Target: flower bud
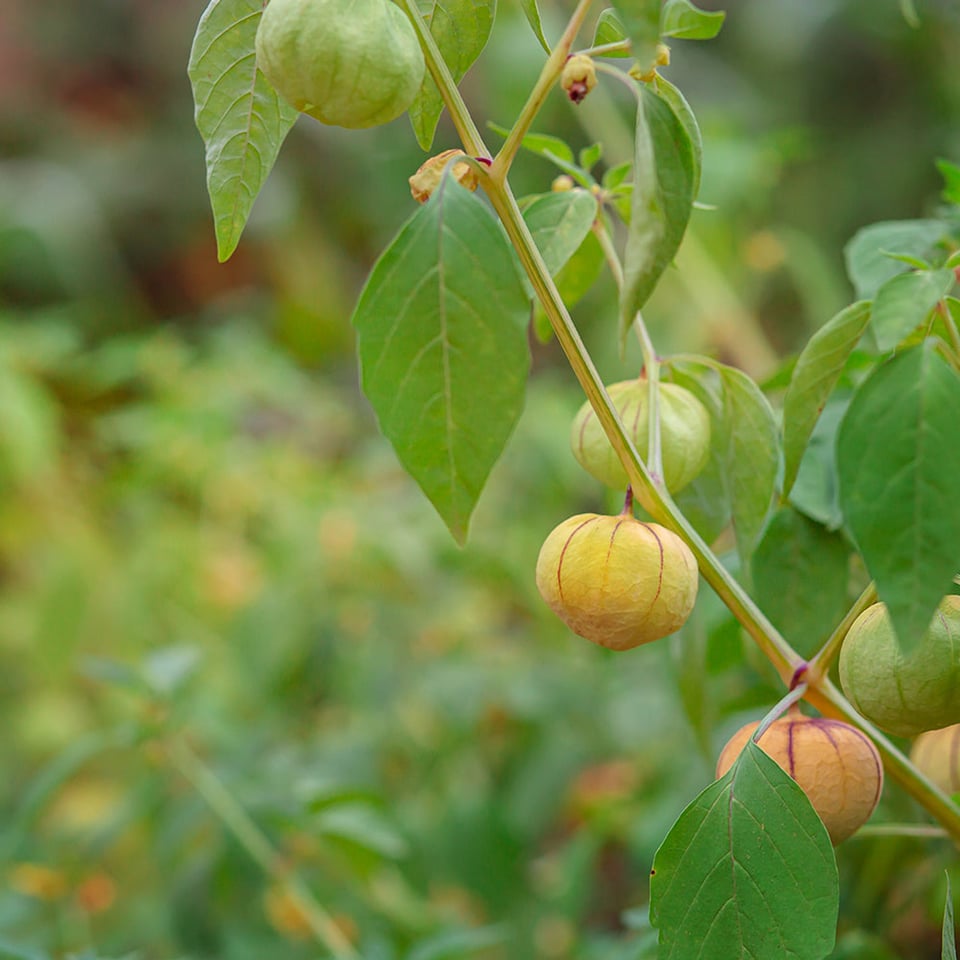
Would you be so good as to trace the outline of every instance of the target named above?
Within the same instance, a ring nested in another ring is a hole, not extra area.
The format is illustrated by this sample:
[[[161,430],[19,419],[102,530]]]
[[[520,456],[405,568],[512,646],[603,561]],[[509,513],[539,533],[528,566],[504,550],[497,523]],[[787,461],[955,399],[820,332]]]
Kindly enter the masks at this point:
[[[561,76],[561,85],[570,100],[578,105],[596,85],[596,69],[592,59],[588,55],[578,54],[568,58],[563,68]]]
[[[575,185],[573,178],[566,174],[560,174],[551,182],[551,188],[552,192],[567,192],[573,189]]]
[[[461,149],[449,149],[426,160],[408,180],[413,198],[419,203],[425,203],[439,184],[450,157],[467,155]],[[457,182],[471,191],[476,191],[479,181],[477,171],[471,164],[464,162],[455,162],[452,171]]]

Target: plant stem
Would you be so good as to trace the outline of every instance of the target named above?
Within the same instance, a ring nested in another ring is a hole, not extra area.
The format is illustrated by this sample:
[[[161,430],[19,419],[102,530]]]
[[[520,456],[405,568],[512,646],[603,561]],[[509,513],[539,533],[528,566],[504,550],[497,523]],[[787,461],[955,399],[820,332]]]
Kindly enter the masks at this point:
[[[763,717],[751,738],[756,743],[776,720],[786,711],[797,704],[806,694],[807,688],[807,683],[800,683],[786,693],[782,699]]]
[[[854,836],[858,838],[886,836],[932,838],[944,838],[949,835],[943,828],[931,825],[912,823],[885,823],[881,824],[868,824],[860,828]]]
[[[282,859],[269,840],[218,777],[200,759],[181,738],[175,737],[165,743],[166,751],[176,769],[188,780],[255,862],[281,887],[300,911],[316,938],[336,960],[362,960],[325,909],[316,900],[300,878],[284,867]]]
[[[460,93],[456,83],[415,0],[399,0],[410,19],[420,42],[428,69],[442,97],[466,152],[474,157],[489,157],[490,153]]]
[[[503,183],[522,142],[551,89],[561,74],[574,42],[593,0],[580,0],[567,25],[563,34],[545,63],[533,88],[506,140],[494,160],[491,170],[491,176],[496,183]]]
[[[832,662],[839,652],[846,635],[853,623],[860,615],[865,610],[877,601],[877,592],[875,583],[871,582],[864,590],[830,636],[823,646],[809,662],[805,676],[808,683],[815,684],[828,672]]]

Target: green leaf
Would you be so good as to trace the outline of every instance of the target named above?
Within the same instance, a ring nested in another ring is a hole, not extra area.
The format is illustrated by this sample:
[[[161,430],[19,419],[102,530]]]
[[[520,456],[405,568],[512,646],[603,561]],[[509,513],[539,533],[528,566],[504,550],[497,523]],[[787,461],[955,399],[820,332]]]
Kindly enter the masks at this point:
[[[945,225],[937,220],[884,221],[859,230],[846,246],[844,251],[848,274],[855,288],[857,299],[872,299],[883,283],[906,270],[906,265],[889,257],[890,253],[903,254],[928,260],[947,231]]]
[[[848,566],[850,549],[844,538],[788,507],[783,507],[773,515],[752,558],[752,576],[755,598],[770,620],[803,657],[811,657],[827,638],[848,607]]]
[[[458,83],[479,56],[488,40],[496,16],[496,0],[417,0],[421,12],[454,79]],[[443,99],[429,71],[425,75],[420,89],[408,111],[416,139],[425,152],[431,148],[437,125],[444,108]]]
[[[337,838],[378,856],[390,859],[401,859],[408,851],[408,844],[402,835],[374,808],[366,804],[346,803],[322,809],[311,821],[311,828],[323,836]]]
[[[865,330],[870,318],[870,303],[859,301],[839,312],[812,336],[799,356],[784,400],[783,417],[784,472],[783,489],[784,497],[792,489],[805,449],[822,410],[837,382],[848,358]]]
[[[632,169],[632,161],[626,161],[606,170],[602,178],[602,186],[607,190],[613,191],[619,187],[630,173]]]
[[[200,19],[191,50],[188,69],[195,106],[195,122],[206,147],[207,186],[213,212],[219,260],[223,263],[235,250],[255,200],[274,163],[286,135],[298,117],[298,111],[279,96],[256,67],[254,42],[263,6],[262,0],[212,0]]]
[[[936,161],[936,166],[944,181],[944,188],[941,194],[942,199],[949,204],[960,205],[960,166],[941,158]]]
[[[626,35],[631,39],[631,54],[636,60],[640,72],[645,74],[653,68],[656,57],[656,50],[660,37],[660,10],[661,0],[614,0],[614,6],[624,27]]]
[[[952,288],[955,278],[952,270],[942,269],[934,271],[916,271],[900,274],[883,283],[877,292],[873,303],[871,323],[877,346],[882,351],[892,350],[924,321],[929,313]]]
[[[521,8],[537,39],[547,54],[549,55],[551,51],[548,43],[544,36],[539,8],[536,0],[519,0]]]
[[[725,17],[725,11],[707,12],[700,9],[688,0],[666,0],[662,10],[660,21],[660,32],[662,37],[672,37],[680,39],[703,40],[715,38],[722,27]]]
[[[751,740],[726,775],[706,788],[682,813],[655,855],[650,886],[650,917],[660,932],[660,960],[736,960],[781,957],[793,960],[824,960],[834,945],[838,912],[839,886],[835,857],[827,832],[801,788]]]
[[[685,128],[692,148],[694,165],[693,170],[693,181],[691,193],[693,199],[697,197],[701,180],[702,158],[702,138],[698,123],[690,105],[677,87],[658,74],[653,82],[657,92],[670,106],[676,116]]]
[[[551,274],[555,276],[581,245],[590,231],[598,209],[596,198],[587,190],[575,189],[570,191],[546,194],[536,199],[524,211],[524,218]]]
[[[726,479],[738,549],[744,568],[766,521],[775,491],[779,460],[779,432],[774,414],[766,398],[752,379],[740,370],[716,364],[720,371],[724,397],[723,430],[720,436],[721,449],[725,457]]]
[[[448,173],[427,203],[410,219],[376,264],[362,292],[352,320],[357,332],[363,389],[377,415],[381,430],[393,445],[401,462],[430,499],[459,543],[465,540],[470,514],[522,410],[529,357],[525,331],[531,305],[522,285],[514,253],[499,225],[483,201],[457,184]]]
[[[608,8],[602,11],[598,19],[592,44],[594,47],[608,44],[619,43],[626,39],[626,31],[623,23],[614,8]],[[603,56],[619,58],[625,58],[631,55],[630,51],[626,49],[607,53]]]
[[[955,439],[960,418],[960,376],[941,358],[934,340],[929,339],[877,368],[858,389],[841,424],[836,448],[843,514],[882,600],[887,603],[895,630],[905,650],[911,649],[925,631],[941,597],[948,592],[955,572],[960,568],[960,514],[956,509],[956,478],[960,473],[960,446]]]
[[[569,309],[573,306],[588,292],[602,272],[604,261],[603,251],[594,233],[589,231],[580,246],[556,275],[555,282],[562,299]],[[540,342],[548,342],[552,335],[552,328],[538,300],[535,307],[534,330]]]
[[[586,171],[590,171],[599,161],[603,155],[602,143],[593,143],[579,152],[578,159],[579,165]]]
[[[849,405],[850,395],[846,392],[831,395],[816,424],[807,444],[796,478],[789,495],[789,502],[798,510],[830,530],[839,530],[843,525],[843,516],[839,500],[839,488],[836,463],[836,440],[839,427]]]
[[[953,902],[952,897],[952,887],[949,872],[945,870],[946,876],[946,891],[942,929],[942,949],[941,960],[957,960]]]
[[[681,242],[692,208],[694,185],[697,179],[695,151],[686,127],[667,100],[642,84],[638,104],[635,149],[634,176],[630,221],[624,260],[624,280],[620,303],[620,332],[622,344],[636,314],[648,299],[663,272],[671,262]]]

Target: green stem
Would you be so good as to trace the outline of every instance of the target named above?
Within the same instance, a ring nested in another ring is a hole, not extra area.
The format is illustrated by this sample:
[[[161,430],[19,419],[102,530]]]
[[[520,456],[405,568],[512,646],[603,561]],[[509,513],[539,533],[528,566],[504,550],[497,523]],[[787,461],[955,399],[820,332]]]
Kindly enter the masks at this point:
[[[756,743],[776,720],[786,711],[797,704],[806,694],[808,687],[803,681],[791,689],[768,712],[762,719],[753,734],[751,739]]]
[[[173,738],[166,743],[166,750],[174,766],[192,785],[252,858],[284,891],[301,912],[316,938],[336,960],[362,960],[359,955],[324,908],[318,903],[304,883],[284,866],[283,861],[268,839],[245,810],[214,773],[197,756],[181,738]]]
[[[821,649],[809,662],[805,675],[805,680],[811,684],[815,684],[828,673],[831,664],[839,652],[843,642],[853,623],[865,610],[876,602],[878,597],[875,583],[871,582],[864,590],[830,636]]]
[[[410,19],[420,42],[428,69],[442,97],[466,152],[474,157],[487,157],[491,155],[460,93],[456,83],[436,42],[415,0],[399,0]]]
[[[912,823],[884,823],[882,824],[868,824],[860,828],[854,836],[857,838],[890,836],[905,837],[936,838],[944,838],[949,835],[943,828],[931,825]]]
[[[607,55],[618,52],[629,53],[632,45],[630,40],[621,40],[599,45],[582,50],[576,51],[579,54],[594,57]]]
[[[506,140],[493,162],[491,176],[496,182],[503,183],[522,142],[551,89],[561,74],[574,42],[593,0],[580,0],[567,25],[563,34],[545,63],[533,88]]]
[[[660,365],[650,336],[639,310],[635,316],[633,326],[640,343],[647,380],[648,418],[648,438],[647,465],[653,479],[662,493],[666,493],[662,456],[660,412]]]

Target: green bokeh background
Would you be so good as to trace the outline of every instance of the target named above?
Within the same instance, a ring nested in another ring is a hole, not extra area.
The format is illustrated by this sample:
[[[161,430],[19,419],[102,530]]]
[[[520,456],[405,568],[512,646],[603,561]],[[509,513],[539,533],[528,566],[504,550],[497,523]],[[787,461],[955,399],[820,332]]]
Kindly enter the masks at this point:
[[[301,120],[289,137],[234,258],[218,265],[185,67],[200,3],[7,1],[0,36],[0,692],[0,957],[308,958],[329,956],[285,893],[284,877],[299,876],[363,960],[463,958],[625,960],[653,956],[644,916],[650,860],[675,816],[712,777],[712,761],[727,735],[778,696],[773,676],[706,588],[690,626],[678,637],[617,657],[568,634],[537,597],[532,571],[543,536],[568,514],[614,505],[571,457],[567,425],[582,399],[555,345],[532,342],[534,365],[526,413],[484,495],[462,552],[396,462],[359,390],[348,314],[373,260],[413,209],[405,181],[422,160],[406,120],[356,133]],[[735,0],[718,41],[675,44],[667,76],[687,94],[705,133],[702,200],[681,253],[645,312],[659,351],[706,351],[765,382],[850,295],[841,248],[860,225],[930,213],[940,192],[935,157],[960,158],[960,8],[950,0],[919,2],[920,27],[910,28],[895,0]],[[841,942],[836,958],[938,957],[945,843],[855,838],[841,849]],[[543,59],[517,6],[504,1],[490,45],[462,86],[479,122],[511,123]],[[630,157],[629,99],[605,82],[577,109],[554,93],[536,126],[581,147],[600,139],[610,166]],[[634,373],[638,357],[617,358],[613,285],[604,277],[573,313],[607,380]],[[227,822],[238,803],[270,840],[275,877],[269,877]],[[545,191],[556,171],[525,155],[514,171],[518,194]],[[881,812],[889,820],[920,816],[895,787],[888,787]],[[230,799],[189,780],[197,758]],[[556,37],[566,8],[544,4],[545,32]],[[443,119],[436,149],[456,145]]]

